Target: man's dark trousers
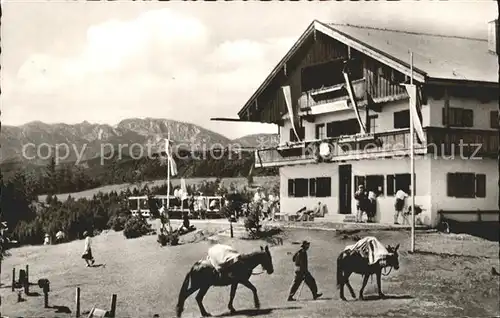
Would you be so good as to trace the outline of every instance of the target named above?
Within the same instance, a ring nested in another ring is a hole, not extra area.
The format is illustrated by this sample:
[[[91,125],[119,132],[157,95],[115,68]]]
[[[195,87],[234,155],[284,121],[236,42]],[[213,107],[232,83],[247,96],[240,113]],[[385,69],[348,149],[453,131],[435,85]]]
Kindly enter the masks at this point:
[[[318,291],[316,282],[314,278],[310,273],[309,271],[296,271],[294,280],[290,290],[289,297],[290,299],[294,296],[298,289],[301,283],[304,281],[311,291],[314,298],[316,296]]]

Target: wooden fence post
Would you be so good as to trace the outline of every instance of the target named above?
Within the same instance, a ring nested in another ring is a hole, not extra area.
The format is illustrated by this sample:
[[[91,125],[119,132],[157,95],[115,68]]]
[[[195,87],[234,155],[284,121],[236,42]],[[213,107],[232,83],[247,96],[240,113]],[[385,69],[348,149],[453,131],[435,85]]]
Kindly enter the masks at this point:
[[[15,288],[15,267],[13,267],[12,272],[12,292],[14,292]]]
[[[80,287],[77,287],[76,290],[76,317],[80,317]]]
[[[112,295],[111,309],[110,313],[110,317],[115,317],[116,309],[117,295],[115,294]]]
[[[29,294],[29,283],[30,285],[29,280],[29,265],[26,265],[26,272],[25,289],[25,294]]]

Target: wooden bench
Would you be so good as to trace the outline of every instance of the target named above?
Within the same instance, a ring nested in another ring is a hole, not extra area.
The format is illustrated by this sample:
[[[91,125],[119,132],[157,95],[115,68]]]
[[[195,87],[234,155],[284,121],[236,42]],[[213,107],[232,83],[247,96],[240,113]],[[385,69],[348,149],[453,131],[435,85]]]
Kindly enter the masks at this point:
[[[474,211],[470,210],[439,210],[437,211],[439,218],[438,229],[448,233],[450,232],[452,227],[456,227],[462,224],[480,224],[498,222],[498,220],[494,221],[484,221],[482,216],[487,215],[496,214],[500,216],[500,210],[478,210]],[[475,218],[470,220],[458,220],[452,216],[462,215],[474,215],[475,213]]]

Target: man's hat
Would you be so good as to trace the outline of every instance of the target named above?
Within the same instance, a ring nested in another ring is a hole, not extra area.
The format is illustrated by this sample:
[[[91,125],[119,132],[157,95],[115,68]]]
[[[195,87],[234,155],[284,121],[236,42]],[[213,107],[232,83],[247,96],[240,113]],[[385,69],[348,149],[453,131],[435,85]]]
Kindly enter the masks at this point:
[[[86,231],[84,231],[83,236],[87,236],[88,234],[88,232]]]
[[[303,241],[301,246],[303,247],[311,245],[309,244],[311,243],[305,240]]]

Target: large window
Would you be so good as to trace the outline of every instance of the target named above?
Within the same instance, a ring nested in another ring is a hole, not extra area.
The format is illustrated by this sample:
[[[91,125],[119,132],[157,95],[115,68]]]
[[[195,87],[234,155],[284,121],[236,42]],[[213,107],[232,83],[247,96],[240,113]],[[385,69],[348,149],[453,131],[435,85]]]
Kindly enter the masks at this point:
[[[482,198],[486,197],[486,174],[462,173],[447,173],[447,194],[449,197],[466,198],[473,198],[477,197]]]
[[[301,77],[301,82],[302,92],[306,92],[312,90],[329,87],[345,83],[345,80],[342,72],[344,68],[344,61],[340,59],[324,63],[309,66],[302,68]],[[350,81],[361,79],[363,78],[363,66],[361,60],[353,60],[349,62]]]
[[[329,177],[321,177],[316,179],[316,197],[330,197],[331,195],[331,178]]]
[[[320,177],[318,178],[308,178],[310,179],[302,178],[288,179],[288,196],[291,197],[331,197],[331,177]]]
[[[410,115],[409,110],[406,110],[402,111],[394,112],[394,127],[395,129],[408,128],[410,127]]]
[[[387,189],[387,195],[389,196],[393,196],[399,190],[401,190],[410,195],[412,194],[411,187],[411,175],[408,173],[404,173],[406,174],[401,174],[387,175],[386,181]],[[416,175],[414,175],[415,186],[416,184]]]
[[[368,191],[373,191],[377,196],[382,195],[384,195],[384,175],[367,175],[365,176],[356,176],[354,177],[355,181],[355,190],[356,192],[359,186],[360,185],[364,185],[365,189]]]
[[[295,179],[294,184],[295,182],[295,197],[307,197],[308,195],[308,189],[309,183],[308,179],[304,178],[297,178],[299,179]]]
[[[328,138],[333,138],[338,137],[344,135],[352,135],[356,134],[360,132],[360,128],[357,119],[351,119],[347,120],[330,122],[327,124],[326,133]]]
[[[442,120],[443,126],[447,124],[452,127],[473,127],[473,110],[471,109],[458,108],[452,107],[448,107],[449,113],[448,117],[446,113],[446,108],[443,108],[442,113]]]

